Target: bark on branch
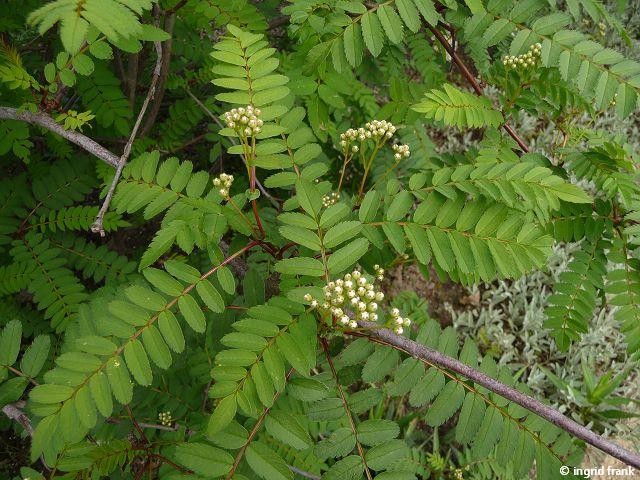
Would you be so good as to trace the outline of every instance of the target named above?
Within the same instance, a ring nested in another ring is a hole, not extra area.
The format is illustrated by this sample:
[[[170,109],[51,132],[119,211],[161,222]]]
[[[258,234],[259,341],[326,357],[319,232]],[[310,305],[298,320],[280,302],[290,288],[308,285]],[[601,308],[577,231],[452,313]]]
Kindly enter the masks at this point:
[[[105,233],[103,226],[104,217],[108,209],[116,187],[119,181],[120,177],[130,155],[133,143],[136,137],[143,118],[150,102],[154,97],[158,80],[161,74],[161,70],[163,59],[163,52],[161,42],[157,41],[154,44],[156,50],[157,58],[149,89],[139,113],[132,131],[122,154],[117,163],[115,173],[110,187],[94,222],[91,228],[92,232],[97,233],[104,237]]]
[[[447,52],[460,70],[463,75],[471,85],[477,96],[484,96],[483,89],[477,80],[459,56],[453,47],[436,27],[427,24],[427,28],[431,31]],[[530,151],[527,145],[510,125],[504,123],[502,126],[505,131],[513,138],[522,150],[526,153]]]
[[[617,444],[606,439],[567,417],[555,409],[544,404],[530,396],[522,393],[453,358],[397,334],[386,328],[380,328],[377,324],[369,322],[359,322],[360,326],[368,330],[368,337],[375,341],[388,345],[411,356],[456,373],[486,388],[532,412],[545,419],[563,430],[635,468],[640,468],[640,455],[625,449]]]
[[[24,121],[31,124],[40,126],[52,132],[57,134],[82,148],[108,164],[114,167],[118,166],[119,157],[107,149],[90,138],[79,132],[64,129],[64,127],[56,122],[52,117],[45,113],[40,112],[36,113],[25,111],[18,111],[17,109],[9,107],[0,107],[0,119]]]
[[[31,436],[33,435],[33,428],[31,424],[30,420],[26,414],[22,411],[21,407],[23,402],[19,403],[6,405],[2,408],[2,412],[10,419],[18,423],[23,426],[27,433]]]

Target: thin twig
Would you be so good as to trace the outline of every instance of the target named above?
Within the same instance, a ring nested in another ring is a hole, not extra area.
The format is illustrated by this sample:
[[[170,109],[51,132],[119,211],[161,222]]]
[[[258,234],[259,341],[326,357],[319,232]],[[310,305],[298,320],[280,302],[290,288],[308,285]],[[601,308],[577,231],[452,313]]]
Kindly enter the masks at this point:
[[[442,45],[461,71],[463,75],[470,83],[475,93],[479,96],[485,96],[482,88],[475,77],[460,58],[455,50],[440,31],[435,27],[429,24],[427,24],[428,29],[433,33],[436,38]],[[529,153],[529,148],[525,142],[521,139],[512,127],[505,123],[503,126],[504,130],[516,141],[519,146],[525,153]]]
[[[32,385],[37,386],[39,385],[37,381],[23,372],[15,368],[10,365],[5,365],[4,367],[8,369],[10,371],[14,373],[19,376],[26,378]]]
[[[345,396],[339,381],[336,370],[330,355],[329,348],[326,338],[320,338],[324,352],[332,373],[340,397],[349,422],[351,429],[356,440],[356,446],[363,463],[364,469],[368,480],[372,480],[372,476],[367,465],[363,448],[357,438],[357,431],[356,426],[348,406],[348,403]]]
[[[294,473],[303,477],[308,478],[312,480],[321,480],[321,477],[306,471],[300,469],[291,465],[287,465],[288,468]]]
[[[138,423],[131,409],[128,404],[124,405],[126,411],[130,418],[135,428],[138,432],[140,436],[142,441],[144,441],[144,443],[148,445],[150,443],[141,427]]]
[[[170,15],[175,13],[179,10],[186,4],[188,0],[181,0],[173,7],[168,10],[166,10],[165,14]]]
[[[5,120],[17,120],[40,126],[50,131],[59,135],[77,145],[101,160],[114,167],[118,166],[119,157],[92,139],[81,133],[71,130],[67,130],[61,125],[56,122],[52,117],[45,113],[41,112],[34,113],[27,111],[20,111],[14,108],[8,107],[0,107],[0,119]]]
[[[123,154],[118,161],[112,182],[103,203],[91,228],[91,232],[98,233],[104,238],[105,234],[103,223],[104,217],[108,209],[116,187],[119,181],[122,172],[130,155],[133,144],[150,101],[155,96],[156,87],[160,74],[162,62],[163,54],[161,42],[157,41],[154,43],[157,55],[156,63],[152,77],[150,86],[128,141],[124,148]]]
[[[630,451],[604,438],[587,428],[577,423],[564,415],[557,410],[544,404],[530,396],[522,393],[455,359],[409,339],[396,334],[389,329],[381,328],[375,323],[360,321],[359,325],[369,331],[369,336],[375,340],[380,340],[385,344],[416,358],[424,360],[459,374],[513,402],[545,419],[563,430],[635,468],[640,468],[640,455]]]
[[[196,430],[189,429],[184,425],[178,424],[180,423],[175,423],[171,426],[151,423],[142,422],[138,422],[139,427],[143,429],[159,430],[173,432],[180,430],[182,428],[184,428],[187,435],[190,436],[196,433]],[[123,423],[121,419],[113,417],[109,417],[105,419],[106,423],[114,424],[118,424]]]

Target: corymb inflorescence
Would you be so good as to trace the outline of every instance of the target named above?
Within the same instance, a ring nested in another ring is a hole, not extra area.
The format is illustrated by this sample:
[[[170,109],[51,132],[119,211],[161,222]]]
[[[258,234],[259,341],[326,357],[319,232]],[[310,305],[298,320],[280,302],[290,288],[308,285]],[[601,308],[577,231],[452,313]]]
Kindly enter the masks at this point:
[[[358,321],[367,321],[376,322],[379,318],[379,304],[384,298],[384,294],[375,282],[381,282],[384,278],[384,269],[375,264],[375,279],[370,281],[365,274],[358,270],[354,270],[350,273],[345,274],[343,278],[328,282],[323,288],[324,299],[316,299],[310,294],[305,295],[305,301],[309,302],[311,307],[333,316],[342,326],[350,328],[358,328]],[[402,318],[398,309],[393,307],[390,312],[390,319],[385,323],[398,334],[403,334],[403,327],[408,327],[411,323],[410,318]]]

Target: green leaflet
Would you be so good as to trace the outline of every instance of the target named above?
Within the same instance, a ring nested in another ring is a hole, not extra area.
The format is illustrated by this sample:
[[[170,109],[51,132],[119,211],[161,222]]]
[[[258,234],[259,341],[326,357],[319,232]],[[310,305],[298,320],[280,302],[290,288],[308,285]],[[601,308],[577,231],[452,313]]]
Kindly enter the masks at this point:
[[[294,257],[278,261],[275,266],[275,270],[281,273],[292,275],[297,275],[320,276],[324,274],[324,265],[318,260],[306,257]]]
[[[313,445],[308,433],[303,428],[294,416],[282,411],[274,411],[265,419],[265,427],[268,433],[277,439],[285,443],[298,450],[303,450]]]
[[[367,420],[358,425],[357,430],[357,437],[360,442],[365,445],[375,445],[380,444],[397,437],[399,433],[399,426],[393,421],[379,419],[381,420]]]
[[[426,422],[432,426],[439,426],[451,417],[458,409],[462,403],[464,398],[464,388],[457,381],[449,381],[435,399],[425,418]]]
[[[261,478],[268,480],[293,480],[293,474],[289,469],[283,459],[261,442],[253,442],[246,452],[246,458],[247,462],[254,472]]]
[[[396,463],[409,456],[409,449],[403,440],[390,440],[375,446],[368,450],[365,455],[365,459],[368,467],[375,470],[389,469]]]
[[[237,405],[236,397],[233,395],[229,395],[221,400],[215,408],[209,419],[207,430],[207,435],[213,437],[218,432],[226,428],[234,418],[236,413]]]
[[[188,295],[179,296],[178,303],[179,309],[184,319],[194,331],[201,333],[205,331],[206,325],[206,321],[203,313],[200,307],[192,296]]]
[[[196,290],[204,303],[212,312],[221,313],[225,310],[225,301],[217,290],[208,280],[204,279],[196,284]]]
[[[368,50],[376,57],[380,54],[384,45],[384,38],[381,23],[376,14],[372,12],[367,12],[362,18],[362,30],[363,38]]]
[[[174,453],[174,458],[177,462],[200,475],[217,477],[222,476],[229,472],[233,463],[233,457],[225,451],[202,443],[197,443],[182,443],[177,446]]]
[[[125,345],[124,356],[128,367],[137,382],[143,385],[149,385],[152,381],[152,373],[147,354],[141,342],[137,340],[132,340]]]
[[[346,221],[333,226],[324,234],[323,243],[326,248],[332,248],[350,239],[360,233],[362,226],[361,222],[353,220],[355,221]]]
[[[503,121],[502,114],[494,109],[488,99],[484,97],[479,97],[474,94],[462,91],[446,83],[441,91],[434,89],[425,95],[425,99],[412,107],[416,112],[423,113],[427,117],[451,126],[462,128],[470,127],[474,128],[488,126],[499,126]]]
[[[22,331],[22,325],[20,321],[16,320],[11,320],[4,328],[0,336],[0,366],[10,366],[14,364],[17,359],[20,350]]]
[[[363,238],[359,238],[333,252],[329,257],[327,264],[330,273],[334,275],[342,272],[358,261],[367,251],[369,247],[369,241]]]

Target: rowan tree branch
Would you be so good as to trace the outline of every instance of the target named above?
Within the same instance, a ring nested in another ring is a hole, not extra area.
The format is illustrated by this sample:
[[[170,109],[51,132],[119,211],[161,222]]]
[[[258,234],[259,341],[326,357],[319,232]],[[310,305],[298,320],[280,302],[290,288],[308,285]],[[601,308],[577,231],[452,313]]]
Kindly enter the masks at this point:
[[[83,134],[72,130],[67,130],[50,116],[42,112],[34,113],[26,111],[20,111],[14,108],[8,107],[0,107],[0,119],[22,121],[42,127],[72,142],[106,163],[116,168],[119,161],[119,157],[95,141]]]
[[[150,101],[154,98],[157,83],[161,73],[161,69],[163,61],[163,52],[161,42],[154,42],[157,56],[156,62],[149,89],[129,138],[124,148],[123,154],[118,161],[112,182],[101,207],[94,222],[91,227],[91,231],[100,234],[103,238],[105,234],[103,226],[104,217],[108,209],[116,187],[119,181],[120,177],[130,155],[133,144]]]
[[[436,38],[442,45],[460,70],[463,75],[471,85],[475,93],[479,96],[484,96],[483,89],[475,77],[461,59],[454,48],[437,28],[427,23],[427,28],[433,33]],[[529,153],[529,148],[510,125],[504,123],[502,126],[507,133],[511,136],[525,153]]]
[[[544,404],[530,396],[522,393],[453,358],[395,333],[374,323],[360,321],[359,325],[368,331],[366,336],[374,341],[390,346],[415,358],[423,360],[461,375],[511,401],[547,420],[561,429],[635,468],[640,468],[640,455],[623,448],[617,444],[606,439],[562,414],[557,410]]]
[[[157,81],[157,95],[154,97],[149,114],[141,130],[141,136],[145,136],[150,132],[156,121],[161,106],[165,91],[166,82],[169,72],[173,40],[172,36],[167,40],[162,43],[163,56],[159,70],[159,78]],[[166,16],[163,29],[170,35],[172,35],[175,23],[175,12]]]
[[[22,410],[20,404],[7,404],[2,408],[2,412],[10,419],[22,425],[29,435],[32,436],[34,431],[29,418]]]

